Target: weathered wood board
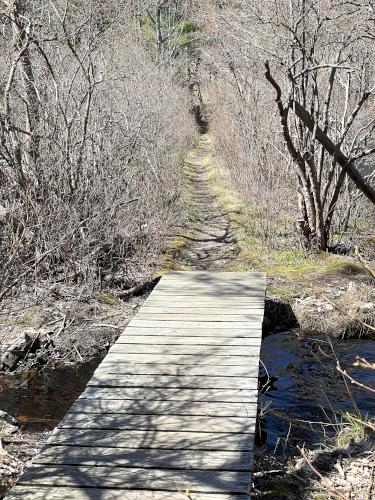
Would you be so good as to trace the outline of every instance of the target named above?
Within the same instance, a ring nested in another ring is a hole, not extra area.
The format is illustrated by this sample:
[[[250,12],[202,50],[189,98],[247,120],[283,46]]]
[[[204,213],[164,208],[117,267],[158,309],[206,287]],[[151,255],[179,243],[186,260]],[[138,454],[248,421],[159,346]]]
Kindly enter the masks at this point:
[[[171,500],[187,499],[186,492],[195,500],[244,500],[250,498],[251,475],[257,408],[259,357],[264,306],[265,278],[261,273],[244,273],[172,272],[164,276],[95,372],[87,387],[49,438],[48,443],[8,495],[9,499],[40,500],[84,499]]]

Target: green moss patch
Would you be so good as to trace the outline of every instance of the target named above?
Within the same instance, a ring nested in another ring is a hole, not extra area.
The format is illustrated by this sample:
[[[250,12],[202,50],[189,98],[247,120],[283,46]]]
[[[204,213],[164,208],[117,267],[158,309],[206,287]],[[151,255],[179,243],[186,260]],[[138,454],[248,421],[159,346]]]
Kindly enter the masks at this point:
[[[110,305],[114,306],[118,304],[118,298],[112,293],[108,291],[102,291],[100,294],[99,298],[99,302],[103,304]]]

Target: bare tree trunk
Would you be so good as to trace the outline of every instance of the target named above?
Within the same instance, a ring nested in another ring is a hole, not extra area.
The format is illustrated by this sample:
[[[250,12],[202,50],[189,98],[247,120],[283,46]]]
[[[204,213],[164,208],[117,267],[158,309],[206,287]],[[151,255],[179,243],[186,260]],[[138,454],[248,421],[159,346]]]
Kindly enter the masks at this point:
[[[337,162],[351,179],[360,191],[375,205],[375,190],[371,185],[367,183],[365,179],[358,171],[350,160],[331,140],[314,121],[309,112],[298,103],[294,101],[293,104],[293,109],[296,114],[310,131],[313,131],[316,127],[316,139],[323,145],[327,152],[336,158]]]
[[[39,144],[38,127],[40,119],[39,106],[39,100],[36,87],[30,55],[30,40],[32,28],[32,22],[27,18],[22,0],[14,0],[11,6],[11,16],[13,27],[14,46],[18,51],[22,51],[19,64],[24,92],[24,99],[26,107],[26,120],[27,144],[24,152],[29,173],[34,176],[34,182],[36,179],[36,165],[39,154]]]

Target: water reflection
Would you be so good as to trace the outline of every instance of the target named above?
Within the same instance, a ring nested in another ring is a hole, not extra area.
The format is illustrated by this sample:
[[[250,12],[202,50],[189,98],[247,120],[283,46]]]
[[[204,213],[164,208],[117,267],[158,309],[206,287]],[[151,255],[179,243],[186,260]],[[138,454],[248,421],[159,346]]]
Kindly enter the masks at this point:
[[[8,413],[18,420],[25,431],[31,432],[36,431],[51,430],[58,424],[72,404],[84,389],[86,385],[102,358],[96,358],[89,362],[78,366],[59,367],[51,369],[44,369],[41,373],[29,372],[19,375],[0,375],[0,409]]]
[[[300,339],[289,332],[282,332],[267,336],[262,342],[261,358],[267,370],[261,368],[261,377],[263,382],[271,378],[261,397],[262,406],[270,405],[265,417],[262,421],[261,426],[265,443],[271,449],[277,448],[279,452],[283,451],[286,436],[288,436],[288,445],[304,444],[302,442],[319,443],[324,435],[332,433],[333,427],[318,423],[337,423],[341,418],[340,412],[359,410],[363,415],[375,416],[375,394],[345,382],[336,369],[337,360],[356,379],[367,385],[374,386],[375,371],[352,365],[357,356],[365,358],[370,362],[375,362],[375,341],[358,339],[341,341],[333,338],[332,343],[324,336],[305,339]]]

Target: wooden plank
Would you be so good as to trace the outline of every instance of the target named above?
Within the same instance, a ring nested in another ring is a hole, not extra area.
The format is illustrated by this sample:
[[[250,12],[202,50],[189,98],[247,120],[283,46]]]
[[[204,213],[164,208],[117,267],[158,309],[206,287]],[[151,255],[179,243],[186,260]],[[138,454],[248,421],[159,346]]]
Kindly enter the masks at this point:
[[[241,452],[178,450],[128,449],[68,446],[57,446],[47,445],[35,459],[34,463],[40,464],[105,466],[106,465],[137,468],[182,469],[217,470],[236,470],[249,471],[253,464],[253,452]]]
[[[213,276],[202,279],[197,279],[197,277],[187,277],[177,279],[163,278],[159,281],[154,288],[154,291],[158,292],[163,289],[169,289],[173,288],[186,290],[187,289],[196,289],[203,290],[210,289],[221,292],[226,291],[236,292],[237,295],[242,296],[248,291],[256,290],[265,291],[266,282],[262,279],[247,279],[246,277],[238,278],[232,277],[228,279],[228,277],[222,278]]]
[[[213,336],[209,337],[195,336],[168,336],[146,335],[134,335],[124,332],[118,339],[116,343],[119,344],[134,344],[159,345],[190,345],[213,346],[242,346],[246,348],[246,346],[256,346],[260,345],[262,340],[260,334],[256,337],[243,338],[235,337],[221,337]]]
[[[185,288],[191,287],[208,288],[218,290],[228,288],[237,290],[239,296],[241,296],[241,292],[244,288],[246,290],[251,287],[265,290],[266,284],[264,280],[255,279],[217,279],[215,278],[211,279],[199,280],[195,278],[176,279],[162,278],[154,288],[157,292],[158,288],[170,286],[168,287]]]
[[[265,292],[264,287],[260,284],[240,284],[240,285],[233,283],[215,283],[211,285],[202,284],[200,285],[190,284],[185,286],[177,283],[165,283],[161,281],[154,289],[154,293],[158,295],[166,295],[176,293],[179,295],[188,295],[193,296],[198,294],[207,297],[226,297],[230,296],[238,297],[236,296],[245,297],[263,297]]]
[[[237,296],[219,297],[200,297],[199,294],[192,296],[175,296],[172,301],[163,296],[160,296],[156,293],[152,293],[147,299],[144,304],[150,306],[157,306],[159,305],[165,307],[167,304],[182,307],[186,306],[189,307],[209,307],[214,308],[227,307],[240,308],[240,306],[247,307],[261,307],[264,303],[264,297],[241,297]]]
[[[131,354],[149,354],[156,355],[160,354],[164,356],[171,355],[178,355],[225,356],[240,356],[253,355],[254,351],[258,352],[260,345],[244,346],[211,345],[179,345],[137,344],[131,344],[115,343],[109,350],[108,354],[122,353]]]
[[[251,355],[243,356],[215,356],[211,355],[207,356],[201,355],[173,355],[147,354],[112,353],[109,353],[106,357],[106,363],[112,363],[114,365],[120,362],[133,363],[140,364],[138,363],[171,364],[181,365],[188,364],[224,366],[239,366],[243,365],[247,366],[251,363],[258,363],[259,351],[259,347],[254,347]]]
[[[232,366],[190,365],[154,364],[133,364],[125,362],[120,362],[116,364],[104,362],[97,368],[94,375],[107,373],[117,375],[150,375],[191,376],[212,376],[239,377],[258,377],[259,367],[259,361],[255,356],[248,365]]]
[[[256,321],[244,321],[233,323],[234,322],[221,321],[213,322],[215,321],[206,322],[198,320],[194,321],[187,321],[181,322],[177,320],[159,320],[157,321],[153,320],[137,319],[137,315],[129,324],[131,326],[158,328],[164,327],[169,328],[185,328],[183,329],[191,328],[198,330],[209,328],[217,330],[221,329],[228,330],[242,329],[247,330],[256,328],[261,330],[262,324],[262,320],[260,319]]]
[[[95,414],[90,414],[89,420],[86,414],[68,413],[59,425],[58,429],[103,429],[134,430],[178,431],[181,430],[192,432],[211,432],[215,428],[215,432],[236,433],[242,433],[253,434],[255,431],[255,419],[247,417],[224,417],[190,416],[160,415],[147,415],[103,414],[99,413]]]
[[[177,354],[173,355],[147,354],[130,354],[125,352],[109,353],[106,357],[106,362],[116,364],[119,362],[133,363],[140,364],[138,363],[171,364],[183,365],[186,364],[208,365],[225,366],[238,366],[243,365],[247,366],[251,363],[258,363],[259,348],[255,346],[249,355],[239,356],[218,356],[210,355],[208,356],[195,354],[187,355]]]
[[[153,401],[123,400],[89,399],[78,399],[69,410],[69,413],[83,413],[88,414],[101,412],[102,414],[115,413],[135,414],[154,415],[180,415],[230,417],[236,416],[241,417],[247,416],[252,417],[256,416],[258,406],[256,400],[252,402],[231,403],[213,402],[192,402],[188,405],[186,401]]]
[[[245,296],[249,293],[257,292],[265,294],[265,281],[261,279],[220,279],[213,277],[203,280],[198,280],[196,278],[189,278],[174,280],[166,278],[167,279],[161,279],[157,285],[155,286],[153,291],[159,294],[162,291],[176,290],[186,292],[195,291],[204,292],[208,290],[216,293],[217,294],[235,294],[239,296]]]
[[[114,488],[119,487],[126,488],[130,490],[139,488],[155,490],[180,491],[187,488],[191,491],[214,492],[248,493],[250,486],[249,473],[240,471],[217,471],[213,474],[207,471],[189,470],[175,470],[107,467],[75,466],[64,465],[58,466],[31,465],[20,479],[19,484],[28,484],[32,482],[41,485],[96,487]]]
[[[171,313],[171,312],[183,314],[190,310],[194,311],[197,315],[202,314],[223,314],[224,312],[228,314],[235,314],[239,313],[246,314],[254,314],[257,312],[262,315],[264,308],[263,305],[263,299],[259,304],[255,303],[245,304],[229,304],[223,307],[217,306],[213,303],[209,308],[208,306],[204,307],[199,304],[199,300],[191,303],[173,303],[162,301],[160,300],[158,304],[149,302],[146,300],[139,311],[145,311],[153,313]]]
[[[214,272],[214,273],[206,271],[199,272],[191,271],[184,271],[178,272],[174,270],[163,275],[160,281],[166,282],[173,281],[179,283],[183,283],[191,281],[206,283],[209,282],[243,282],[247,283],[252,282],[260,282],[265,284],[266,278],[263,273],[249,272],[238,272],[232,271]]]
[[[172,277],[164,276],[155,287],[156,291],[160,287],[169,285],[170,286],[185,287],[192,286],[209,287],[219,289],[226,286],[238,289],[240,296],[242,287],[256,286],[265,290],[266,284],[264,279],[251,278],[238,276],[236,277],[217,277],[213,276],[202,279],[195,277],[180,277],[174,280]]]
[[[172,270],[163,275],[163,279],[174,278],[185,279],[183,278],[194,277],[204,279],[210,279],[214,278],[218,279],[222,277],[226,279],[233,278],[260,279],[265,280],[265,274],[261,272],[255,271],[215,271],[214,273],[210,271],[182,271]]]
[[[195,296],[204,297],[224,297],[222,298],[231,297],[237,297],[239,294],[243,297],[264,297],[264,290],[261,288],[251,287],[245,288],[241,291],[237,289],[225,288],[224,286],[222,290],[217,289],[219,288],[214,286],[211,290],[197,287],[196,288],[188,286],[186,289],[180,288],[167,287],[156,290],[155,291],[159,297],[197,297]]]
[[[187,336],[210,337],[220,337],[218,336],[227,337],[250,338],[255,337],[259,338],[261,335],[261,329],[258,327],[234,328],[230,327],[224,329],[212,327],[208,323],[207,328],[203,329],[202,328],[198,329],[183,326],[175,327],[171,327],[167,325],[150,327],[143,327],[128,325],[126,328],[125,332],[132,335],[144,335],[171,336],[180,337]]]
[[[168,388],[172,388],[223,389],[239,388],[256,389],[258,385],[258,378],[233,377],[217,376],[196,376],[186,375],[170,376],[159,375],[155,376],[149,375],[122,375],[99,372],[94,375],[87,385],[89,387],[126,387]]]
[[[111,388],[89,387],[81,394],[80,399],[108,399],[112,400],[119,399],[126,399],[139,400],[140,404],[149,400],[160,401],[186,401],[187,405],[196,401],[225,402],[253,402],[257,401],[257,390],[241,389],[174,389],[168,388],[164,389],[154,388]]]
[[[158,293],[161,290],[177,289],[186,291],[187,289],[198,290],[211,290],[220,292],[225,291],[235,292],[238,296],[243,296],[246,292],[255,290],[264,292],[265,288],[265,283],[259,280],[222,280],[218,279],[201,281],[195,279],[183,280],[167,280],[162,279],[154,288],[154,291]]]
[[[106,489],[69,487],[56,487],[48,485],[44,486],[22,485],[15,485],[6,498],[10,500],[87,500],[183,500],[187,500],[186,495],[182,492],[173,492],[137,490],[132,491],[119,488],[115,489],[105,488]],[[194,500],[248,500],[250,497],[244,494],[220,494],[194,493]]]
[[[49,444],[69,445],[95,447],[109,447],[135,449],[172,449],[226,451],[236,451],[253,452],[253,437],[247,434],[219,433],[214,432],[210,433],[189,432],[181,431],[177,432],[173,431],[160,431],[152,430],[148,432],[140,430],[125,431],[119,430],[92,430],[60,429],[52,433],[49,439]]]
[[[219,314],[198,314],[194,311],[183,314],[184,313],[150,313],[146,310],[140,310],[136,316],[138,320],[161,321],[170,321],[189,322],[193,321],[206,322],[223,322],[242,323],[247,321],[252,322],[263,321],[263,314],[258,313],[252,314],[237,313],[232,315],[227,312],[222,312]]]

